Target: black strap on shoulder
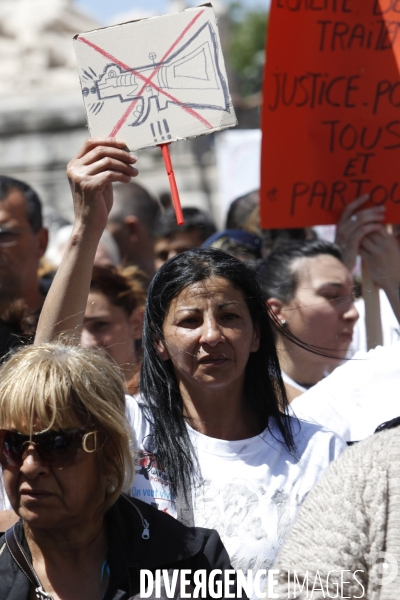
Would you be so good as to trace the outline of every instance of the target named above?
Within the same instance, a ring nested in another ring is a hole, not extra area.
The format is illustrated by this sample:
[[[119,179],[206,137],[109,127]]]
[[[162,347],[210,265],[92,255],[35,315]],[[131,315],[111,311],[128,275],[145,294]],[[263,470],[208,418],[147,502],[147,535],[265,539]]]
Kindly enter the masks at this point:
[[[39,600],[53,600],[52,596],[43,591],[41,583],[33,567],[30,563],[15,533],[15,525],[6,531],[5,538],[7,547],[13,559],[20,569],[25,575],[32,585],[34,586],[36,598]]]
[[[400,424],[400,417],[397,417],[385,422],[380,425],[375,429],[374,433],[378,433],[382,431],[395,428],[399,426]]]

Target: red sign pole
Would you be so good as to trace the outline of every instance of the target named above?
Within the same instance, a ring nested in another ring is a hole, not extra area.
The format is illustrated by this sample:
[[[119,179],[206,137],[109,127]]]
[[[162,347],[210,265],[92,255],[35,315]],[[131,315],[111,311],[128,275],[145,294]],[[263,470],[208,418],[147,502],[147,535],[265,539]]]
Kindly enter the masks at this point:
[[[184,225],[184,219],[181,206],[179,195],[174,172],[168,147],[170,143],[160,144],[165,165],[169,180],[172,198],[173,204],[178,225]]]

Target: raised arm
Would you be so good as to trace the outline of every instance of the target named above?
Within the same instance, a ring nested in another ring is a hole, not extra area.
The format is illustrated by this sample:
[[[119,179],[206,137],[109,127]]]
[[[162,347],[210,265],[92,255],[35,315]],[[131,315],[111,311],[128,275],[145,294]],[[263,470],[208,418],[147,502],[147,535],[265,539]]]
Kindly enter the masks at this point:
[[[365,194],[347,205],[342,214],[337,226],[335,242],[340,248],[342,252],[344,263],[351,272],[354,268],[357,256],[360,252],[360,245],[364,237],[369,234],[378,231],[384,219],[385,208],[381,206],[375,206],[368,208],[363,208],[364,204],[368,201],[369,195]]]
[[[360,245],[360,253],[367,266],[371,276],[374,282],[385,291],[394,313],[400,324],[400,248],[397,239],[387,231],[386,227],[382,225],[378,230],[364,237]]]
[[[70,161],[67,168],[67,174],[71,189],[74,206],[74,227],[60,266],[55,277],[44,304],[39,321],[35,340],[35,344],[50,341],[57,335],[64,332],[75,333],[78,342],[89,292],[94,259],[98,243],[107,223],[107,219],[113,203],[112,182],[128,183],[139,172],[133,166],[137,159],[129,154],[123,141],[110,138],[88,140],[75,158]]]

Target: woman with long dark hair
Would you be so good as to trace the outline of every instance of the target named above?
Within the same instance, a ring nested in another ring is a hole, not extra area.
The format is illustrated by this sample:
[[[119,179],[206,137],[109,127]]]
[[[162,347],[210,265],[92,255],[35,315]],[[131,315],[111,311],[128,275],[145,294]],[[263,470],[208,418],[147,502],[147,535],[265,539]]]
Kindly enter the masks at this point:
[[[339,248],[333,244],[323,240],[281,243],[258,267],[259,281],[270,308],[281,325],[276,339],[282,374],[290,401],[299,396],[323,379],[344,361],[351,346],[354,326],[358,318],[358,313],[354,304],[354,282],[351,274],[345,265]]]
[[[155,505],[186,523],[216,528],[220,532],[236,569],[266,569],[271,565],[301,502],[326,467],[344,447],[340,439],[316,425],[297,421],[286,414],[287,400],[274,343],[273,322],[253,272],[240,261],[217,249],[197,249],[174,257],[157,272],[149,288],[144,325],[143,362],[140,384],[141,395],[129,403],[130,419],[137,438],[140,457],[131,494]],[[94,253],[112,203],[111,181],[127,181],[134,173],[130,166],[132,159],[123,149],[123,143],[115,140],[89,141],[68,168],[75,208],[74,232],[43,309],[36,341],[46,341],[65,328],[79,329],[87,296]]]
[[[253,273],[243,262],[222,251],[215,249],[198,249],[183,253],[171,260],[157,272],[149,289],[144,323],[143,340],[144,355],[141,376],[142,407],[148,421],[152,423],[154,441],[159,461],[168,473],[174,473],[170,485],[175,496],[181,489],[187,491],[191,484],[190,478],[196,469],[187,424],[200,431],[213,427],[223,435],[229,420],[235,423],[238,439],[251,437],[264,431],[273,420],[288,451],[295,453],[291,419],[284,413],[287,401],[281,378],[270,318]],[[217,411],[227,411],[221,424],[204,422],[209,411],[215,421]],[[173,315],[172,330],[168,317],[174,300],[174,312],[179,312],[182,301],[185,306],[182,315]],[[200,322],[206,320],[210,311],[215,312],[205,325],[206,331],[200,331]],[[198,386],[201,398],[197,402],[191,397],[196,395]],[[240,322],[246,322],[247,332]],[[210,310],[205,305],[213,303]]]

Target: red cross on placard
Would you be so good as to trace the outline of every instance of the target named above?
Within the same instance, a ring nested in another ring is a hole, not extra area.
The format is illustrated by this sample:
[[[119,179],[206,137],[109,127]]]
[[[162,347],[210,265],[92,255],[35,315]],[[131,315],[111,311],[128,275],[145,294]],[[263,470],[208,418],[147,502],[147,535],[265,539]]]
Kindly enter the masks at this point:
[[[212,125],[196,111],[187,106],[178,99],[159,87],[152,81],[166,59],[171,53],[204,12],[204,10],[195,15],[164,55],[149,77],[146,77],[139,72],[124,63],[106,51],[82,36],[76,38],[89,46],[106,58],[118,65],[125,70],[132,73],[144,82],[142,87],[137,94],[137,96],[128,107],[111,132],[109,137],[115,137],[126,121],[145,89],[148,85],[152,86],[154,90],[164,95],[184,110],[204,124],[207,128],[212,129]]]

